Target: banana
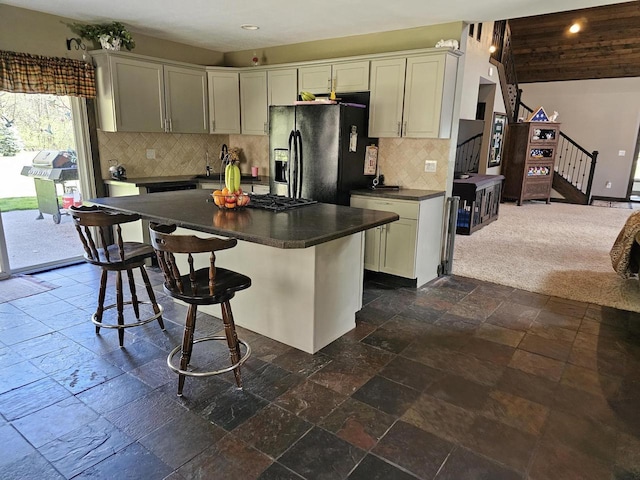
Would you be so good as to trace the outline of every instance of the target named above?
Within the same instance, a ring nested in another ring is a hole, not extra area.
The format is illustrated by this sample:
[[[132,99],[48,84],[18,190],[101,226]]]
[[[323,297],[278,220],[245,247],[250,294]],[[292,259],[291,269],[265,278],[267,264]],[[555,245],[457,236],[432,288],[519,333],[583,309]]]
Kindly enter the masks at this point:
[[[234,164],[228,164],[225,168],[225,185],[230,192],[236,192],[240,187],[240,183],[241,177],[240,170],[238,166]]]
[[[300,93],[302,100],[307,101],[312,101],[316,99],[315,95],[310,92],[305,91],[301,91]]]
[[[233,167],[234,175],[233,173],[234,185],[234,192],[236,192],[239,190],[241,181],[241,175],[240,170],[238,166],[234,164]]]

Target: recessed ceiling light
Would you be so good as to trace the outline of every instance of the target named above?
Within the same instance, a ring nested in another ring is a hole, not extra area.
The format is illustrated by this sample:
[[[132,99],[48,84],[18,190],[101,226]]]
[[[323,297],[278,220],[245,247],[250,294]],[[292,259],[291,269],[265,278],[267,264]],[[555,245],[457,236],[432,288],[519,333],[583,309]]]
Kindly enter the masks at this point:
[[[244,24],[240,26],[242,27],[240,28],[247,30],[258,30],[259,28],[259,26],[251,24]]]
[[[569,32],[574,33],[574,34],[579,32],[581,28],[580,24],[578,23],[573,23],[569,29]]]
[[[489,52],[492,53],[493,53],[497,50],[496,46],[492,45],[489,48]]]

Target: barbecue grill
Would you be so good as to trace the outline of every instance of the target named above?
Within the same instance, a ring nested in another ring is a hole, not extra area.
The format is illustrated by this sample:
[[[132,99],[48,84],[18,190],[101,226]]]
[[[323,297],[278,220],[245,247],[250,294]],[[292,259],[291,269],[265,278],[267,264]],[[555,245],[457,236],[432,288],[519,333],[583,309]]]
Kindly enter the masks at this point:
[[[66,181],[78,180],[77,159],[74,151],[47,150],[43,150],[36,155],[32,161],[32,165],[23,167],[21,175],[33,178],[35,186],[39,212],[39,216],[35,219],[43,219],[43,213],[51,214],[55,224],[59,224],[61,219],[61,212],[56,185],[60,184],[64,193]]]

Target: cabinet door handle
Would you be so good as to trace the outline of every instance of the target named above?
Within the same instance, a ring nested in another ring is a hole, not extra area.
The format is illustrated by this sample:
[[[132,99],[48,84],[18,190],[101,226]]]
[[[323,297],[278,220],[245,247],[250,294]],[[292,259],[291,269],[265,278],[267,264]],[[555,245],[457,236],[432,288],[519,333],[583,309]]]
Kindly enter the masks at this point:
[[[214,132],[215,132],[215,120],[212,120],[211,123],[211,131]]]
[[[169,132],[172,132],[172,120],[173,119],[169,118]]]
[[[406,136],[407,130],[407,123],[405,120],[403,128],[403,132]]]
[[[167,120],[165,117],[163,120],[163,130],[166,134],[167,130]]]
[[[401,135],[401,122],[397,122],[397,136],[400,137]]]

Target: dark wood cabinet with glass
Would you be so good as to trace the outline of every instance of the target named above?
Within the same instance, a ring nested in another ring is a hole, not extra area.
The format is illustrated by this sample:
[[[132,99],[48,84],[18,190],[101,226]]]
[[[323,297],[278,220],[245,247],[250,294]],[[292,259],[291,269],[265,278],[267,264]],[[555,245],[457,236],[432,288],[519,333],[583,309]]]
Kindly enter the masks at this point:
[[[455,179],[453,183],[453,195],[460,197],[456,228],[456,234],[470,235],[475,231],[490,223],[498,218],[502,186],[504,175],[490,175],[470,174],[468,178],[462,179]]]
[[[509,124],[505,148],[503,173],[505,177],[502,199],[515,200],[519,206],[526,200],[544,200],[549,204],[552,186],[560,124],[552,122],[525,122]]]

